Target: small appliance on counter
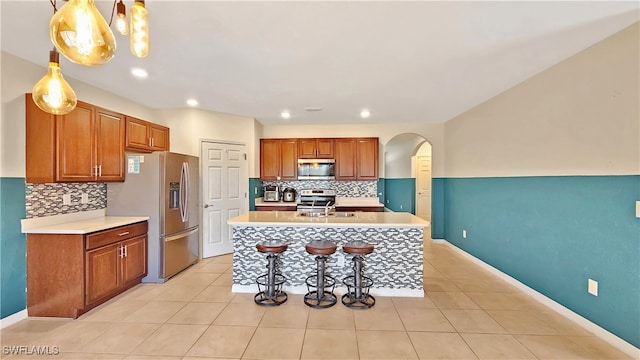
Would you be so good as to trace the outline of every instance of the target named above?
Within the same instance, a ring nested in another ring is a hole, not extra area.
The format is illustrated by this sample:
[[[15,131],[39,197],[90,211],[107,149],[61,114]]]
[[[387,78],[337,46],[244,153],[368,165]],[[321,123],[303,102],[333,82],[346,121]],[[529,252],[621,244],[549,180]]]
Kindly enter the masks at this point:
[[[266,202],[276,202],[280,201],[280,191],[279,186],[267,185],[268,186],[264,186],[263,193],[263,201]]]
[[[292,188],[289,187],[284,190],[282,194],[282,201],[285,202],[295,202],[296,200],[296,190]]]

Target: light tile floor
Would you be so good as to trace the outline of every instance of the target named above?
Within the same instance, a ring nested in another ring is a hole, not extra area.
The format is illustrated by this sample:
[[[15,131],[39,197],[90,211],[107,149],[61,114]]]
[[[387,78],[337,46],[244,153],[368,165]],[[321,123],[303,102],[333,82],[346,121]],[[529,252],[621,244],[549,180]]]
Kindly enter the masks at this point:
[[[425,298],[404,298],[378,297],[376,305],[369,310],[350,310],[339,303],[332,308],[319,310],[307,308],[303,303],[301,295],[290,295],[288,302],[279,307],[267,308],[257,306],[253,301],[253,294],[235,294],[231,292],[232,259],[229,255],[206,259],[163,284],[141,284],[75,320],[30,318],[4,329],[0,334],[3,350],[10,346],[49,346],[50,350],[59,349],[60,355],[7,355],[3,352],[2,359],[107,359],[148,360],[209,359],[630,359],[626,355],[572,322],[552,311],[463,257],[444,244],[434,244],[429,239],[425,243]]]

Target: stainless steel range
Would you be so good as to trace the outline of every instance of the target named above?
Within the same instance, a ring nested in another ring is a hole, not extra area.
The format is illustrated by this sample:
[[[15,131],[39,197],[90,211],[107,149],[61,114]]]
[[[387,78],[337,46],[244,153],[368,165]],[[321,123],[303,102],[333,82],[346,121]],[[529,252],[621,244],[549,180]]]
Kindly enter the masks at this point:
[[[312,212],[320,212],[325,211],[325,206],[334,207],[336,199],[336,194],[335,190],[327,189],[306,189],[300,191],[300,199],[297,205],[297,211]]]

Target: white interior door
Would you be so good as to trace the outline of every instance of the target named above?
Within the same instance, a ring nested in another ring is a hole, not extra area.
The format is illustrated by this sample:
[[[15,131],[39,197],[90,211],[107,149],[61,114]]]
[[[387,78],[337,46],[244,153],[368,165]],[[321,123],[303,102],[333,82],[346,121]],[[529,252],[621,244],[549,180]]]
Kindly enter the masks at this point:
[[[206,141],[202,141],[201,146],[201,157],[203,184],[203,195],[202,254],[203,258],[231,253],[233,249],[231,226],[227,225],[227,220],[248,211],[248,165],[245,145]]]
[[[432,174],[431,169],[431,156],[416,156],[416,163],[416,216],[431,222],[431,196],[432,192],[431,185]]]

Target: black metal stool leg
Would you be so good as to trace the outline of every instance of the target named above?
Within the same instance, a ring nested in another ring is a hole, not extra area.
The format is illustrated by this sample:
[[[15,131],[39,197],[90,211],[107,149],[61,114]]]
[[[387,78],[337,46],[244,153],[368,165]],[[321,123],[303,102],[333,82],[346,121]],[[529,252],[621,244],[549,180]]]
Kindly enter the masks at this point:
[[[254,297],[254,301],[259,305],[268,306],[277,306],[287,301],[288,295],[282,290],[282,285],[287,279],[279,272],[278,259],[278,254],[269,254],[267,257],[268,262],[267,269],[267,273],[260,276],[256,279],[259,291]],[[265,288],[262,290],[261,284]]]
[[[369,290],[373,283],[372,279],[364,275],[363,262],[364,258],[360,255],[355,255],[352,260],[353,262],[353,275],[349,276],[344,279],[344,282],[348,289],[347,293],[342,296],[341,301],[345,306],[356,309],[363,309],[370,308],[375,305],[375,297],[369,294]]]
[[[304,303],[309,306],[315,308],[327,308],[333,306],[337,302],[337,298],[333,291],[335,284],[335,278],[325,274],[325,268],[327,257],[325,256],[316,256],[316,274],[307,277],[306,282],[309,291],[304,296]],[[325,290],[331,287],[331,291]],[[315,291],[311,289],[315,287]]]

